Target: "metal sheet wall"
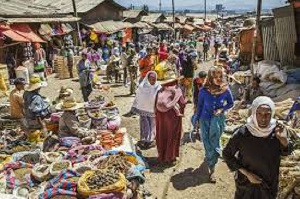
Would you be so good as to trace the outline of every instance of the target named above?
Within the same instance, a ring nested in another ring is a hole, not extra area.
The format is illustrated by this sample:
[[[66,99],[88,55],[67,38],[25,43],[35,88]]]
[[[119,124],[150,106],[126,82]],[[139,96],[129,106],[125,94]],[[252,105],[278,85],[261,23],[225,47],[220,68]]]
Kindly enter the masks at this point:
[[[280,61],[282,66],[291,65],[293,65],[295,60],[295,44],[297,41],[297,36],[296,29],[294,12],[294,8],[291,6],[287,6],[285,7],[277,8],[273,10],[276,30],[276,40],[277,46],[279,53]]]
[[[272,19],[267,22],[262,24],[261,27],[262,36],[263,42],[263,46],[264,58],[265,60],[280,61],[279,53],[276,42],[276,30],[274,22],[274,20]]]

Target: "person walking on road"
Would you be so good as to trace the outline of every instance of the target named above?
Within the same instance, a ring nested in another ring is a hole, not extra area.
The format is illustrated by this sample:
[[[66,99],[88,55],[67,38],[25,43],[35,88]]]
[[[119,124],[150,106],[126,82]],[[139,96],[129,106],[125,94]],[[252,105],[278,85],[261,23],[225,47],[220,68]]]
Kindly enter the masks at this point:
[[[210,183],[216,183],[215,172],[215,167],[221,154],[220,138],[225,128],[225,121],[226,117],[225,114],[228,109],[232,108],[234,104],[233,97],[226,81],[225,75],[221,68],[213,67],[209,70],[207,79],[205,84],[200,90],[198,98],[197,110],[196,117],[196,126],[199,127],[199,119],[202,136],[202,140],[204,145],[205,151],[205,159],[208,165],[210,174]]]

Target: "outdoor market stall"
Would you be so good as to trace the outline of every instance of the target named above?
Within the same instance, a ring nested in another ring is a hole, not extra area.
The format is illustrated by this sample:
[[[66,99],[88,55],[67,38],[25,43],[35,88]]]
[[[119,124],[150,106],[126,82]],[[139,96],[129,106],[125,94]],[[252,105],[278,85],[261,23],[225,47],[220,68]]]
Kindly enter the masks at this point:
[[[47,126],[52,128],[53,134],[44,139],[39,131],[34,132],[28,136],[20,129],[13,128],[1,131],[0,160],[0,193],[6,194],[6,198],[14,196],[22,198],[57,199],[65,198],[69,199],[78,198],[104,198],[110,196],[114,196],[114,198],[131,198],[138,195],[143,198],[146,193],[141,185],[145,180],[143,173],[146,169],[145,162],[137,155],[131,138],[128,134],[126,128],[121,128],[121,121],[118,108],[114,103],[114,97],[112,96],[109,88],[105,88],[101,90],[94,90],[89,98],[89,102],[85,103],[84,108],[77,110],[77,116],[80,122],[87,130],[95,132],[94,136],[82,139],[75,137],[68,137],[58,138],[55,134],[60,116],[59,105],[56,105],[58,112],[52,114]],[[55,147],[50,147],[54,143]]]

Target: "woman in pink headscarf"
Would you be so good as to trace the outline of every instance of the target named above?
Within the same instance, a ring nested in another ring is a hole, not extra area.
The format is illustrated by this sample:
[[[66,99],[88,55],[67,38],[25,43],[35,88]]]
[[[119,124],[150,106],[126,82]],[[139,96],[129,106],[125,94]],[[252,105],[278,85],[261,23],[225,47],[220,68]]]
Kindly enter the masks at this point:
[[[183,96],[181,89],[176,85],[178,82],[177,80],[170,83],[163,85],[163,89],[157,94],[156,108],[156,141],[158,153],[158,161],[161,163],[174,164],[178,156],[179,158],[179,150],[182,131],[182,115],[179,115],[176,110],[176,106],[179,106],[181,114],[182,112],[183,114],[186,102],[182,100]]]

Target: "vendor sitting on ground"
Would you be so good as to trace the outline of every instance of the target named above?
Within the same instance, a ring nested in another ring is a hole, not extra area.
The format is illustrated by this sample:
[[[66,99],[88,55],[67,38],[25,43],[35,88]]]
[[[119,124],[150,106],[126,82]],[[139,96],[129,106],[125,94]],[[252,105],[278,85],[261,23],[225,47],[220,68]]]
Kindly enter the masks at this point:
[[[77,103],[74,97],[67,97],[63,102],[63,103],[57,105],[56,109],[64,111],[60,119],[59,124],[59,137],[76,137],[83,138],[88,136],[89,131],[86,129],[80,127],[80,124],[78,119],[76,115],[76,112],[78,109],[83,107],[83,103]]]
[[[73,93],[73,89],[69,88],[65,86],[62,86],[59,92],[59,96],[53,101],[53,105],[55,105],[63,102],[64,99],[71,96]]]
[[[21,78],[18,78],[14,80],[15,87],[16,88],[11,91],[9,99],[10,103],[10,110],[11,118],[16,119],[22,119],[24,116],[24,98],[23,100],[24,89],[25,83],[26,85],[25,79]]]
[[[251,81],[251,85],[250,85],[245,89],[243,98],[242,103],[243,105],[247,105],[252,104],[253,100],[260,96],[263,96],[263,93],[261,89],[259,83],[260,85],[260,78],[257,76],[253,76]]]
[[[41,129],[43,130],[44,136],[46,136],[47,130],[46,125],[44,121],[45,118],[49,117],[51,113],[50,106],[50,105],[46,99],[46,98],[40,95],[40,89],[43,87],[47,86],[47,83],[42,81],[38,74],[33,74],[31,78],[30,79],[30,85],[24,90],[26,90],[23,97],[24,99],[24,107],[25,119],[24,124],[25,126],[28,130]]]

